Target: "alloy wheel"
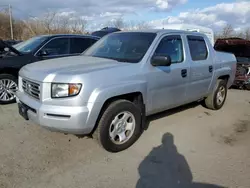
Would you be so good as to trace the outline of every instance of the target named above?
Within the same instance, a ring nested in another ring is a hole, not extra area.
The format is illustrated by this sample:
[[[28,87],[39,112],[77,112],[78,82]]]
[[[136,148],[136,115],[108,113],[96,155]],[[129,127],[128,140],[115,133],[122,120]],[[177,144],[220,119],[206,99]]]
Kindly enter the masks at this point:
[[[226,93],[226,90],[224,86],[221,86],[218,91],[216,98],[217,104],[220,105],[224,102]]]
[[[115,116],[110,125],[109,132],[109,136],[112,142],[118,145],[123,144],[129,140],[133,134],[135,129],[136,121],[135,123],[135,118],[133,114],[127,111],[124,111]]]
[[[10,79],[1,79],[0,82],[0,100],[6,102],[10,101],[14,99],[15,99],[15,94],[18,88],[17,84],[12,80]]]

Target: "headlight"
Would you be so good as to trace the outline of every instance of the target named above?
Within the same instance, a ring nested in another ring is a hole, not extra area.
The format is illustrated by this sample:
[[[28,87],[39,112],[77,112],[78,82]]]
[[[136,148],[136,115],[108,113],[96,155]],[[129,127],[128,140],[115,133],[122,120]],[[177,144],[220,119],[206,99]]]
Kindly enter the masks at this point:
[[[56,83],[52,83],[51,90],[51,97],[54,98],[58,98],[74,96],[78,95],[81,89],[82,84],[71,84],[73,83],[68,84]]]

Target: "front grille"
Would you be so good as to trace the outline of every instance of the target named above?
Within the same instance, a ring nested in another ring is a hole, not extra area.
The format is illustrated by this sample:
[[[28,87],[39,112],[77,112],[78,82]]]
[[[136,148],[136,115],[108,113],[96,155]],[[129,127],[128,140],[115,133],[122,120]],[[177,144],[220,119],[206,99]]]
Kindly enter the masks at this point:
[[[24,92],[33,97],[37,99],[40,99],[40,84],[36,83],[23,79],[22,82],[22,87],[24,91]]]

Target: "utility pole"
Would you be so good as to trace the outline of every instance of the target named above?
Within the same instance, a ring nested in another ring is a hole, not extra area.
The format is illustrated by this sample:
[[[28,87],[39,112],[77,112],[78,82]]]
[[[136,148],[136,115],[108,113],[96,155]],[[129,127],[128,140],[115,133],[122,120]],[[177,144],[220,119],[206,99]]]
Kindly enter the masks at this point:
[[[11,37],[12,41],[14,38],[13,33],[13,29],[12,16],[12,8],[10,4],[9,5],[9,15],[10,27]]]

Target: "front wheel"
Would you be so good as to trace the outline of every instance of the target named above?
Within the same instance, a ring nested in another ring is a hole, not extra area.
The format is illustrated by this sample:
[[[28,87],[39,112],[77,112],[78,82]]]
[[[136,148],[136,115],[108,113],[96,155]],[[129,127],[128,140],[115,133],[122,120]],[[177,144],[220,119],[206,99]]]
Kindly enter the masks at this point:
[[[7,74],[1,74],[0,77],[0,104],[7,104],[14,103],[16,99],[15,94],[18,88],[17,79],[13,75]]]
[[[139,137],[141,133],[141,110],[133,103],[129,101],[125,100],[117,100],[109,105],[104,112],[101,117],[99,121],[97,129],[94,134],[94,136],[105,149],[110,152],[119,152],[128,148],[135,143]]]
[[[213,110],[217,110],[221,109],[225,102],[227,95],[227,81],[225,80],[219,80],[221,79],[217,80],[216,86],[213,92],[206,98],[204,102],[206,107]]]

